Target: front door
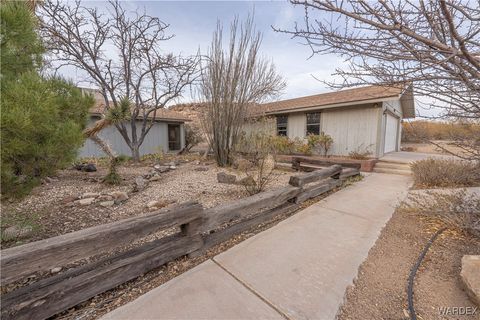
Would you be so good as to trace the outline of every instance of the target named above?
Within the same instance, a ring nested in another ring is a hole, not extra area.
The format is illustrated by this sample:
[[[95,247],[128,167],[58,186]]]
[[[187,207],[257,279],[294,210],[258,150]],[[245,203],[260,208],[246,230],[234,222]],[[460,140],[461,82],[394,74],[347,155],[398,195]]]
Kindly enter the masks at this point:
[[[180,150],[181,146],[180,139],[180,125],[178,124],[168,124],[168,143],[169,151],[176,151]]]

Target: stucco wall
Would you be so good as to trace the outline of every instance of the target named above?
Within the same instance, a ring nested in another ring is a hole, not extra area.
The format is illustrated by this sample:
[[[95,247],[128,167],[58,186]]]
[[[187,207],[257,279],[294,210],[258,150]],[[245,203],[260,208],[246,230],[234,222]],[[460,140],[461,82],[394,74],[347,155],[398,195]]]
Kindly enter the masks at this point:
[[[168,152],[168,138],[167,131],[168,127],[166,122],[155,122],[155,123],[145,138],[144,141],[140,147],[140,154],[142,155],[156,153],[161,151]],[[101,131],[99,135],[107,141],[115,152],[120,155],[126,155],[131,156],[131,151],[130,149],[118,131],[114,126],[109,126]],[[87,138],[83,147],[79,150],[78,157],[101,157],[106,156],[103,151],[98,148],[94,142]],[[185,142],[184,129],[184,125],[180,124],[180,134],[181,146],[183,149]],[[141,129],[141,121],[138,121],[137,128],[138,136],[140,135]],[[89,126],[98,119],[92,118],[89,122]],[[127,129],[130,135],[131,131],[131,127],[127,123]]]

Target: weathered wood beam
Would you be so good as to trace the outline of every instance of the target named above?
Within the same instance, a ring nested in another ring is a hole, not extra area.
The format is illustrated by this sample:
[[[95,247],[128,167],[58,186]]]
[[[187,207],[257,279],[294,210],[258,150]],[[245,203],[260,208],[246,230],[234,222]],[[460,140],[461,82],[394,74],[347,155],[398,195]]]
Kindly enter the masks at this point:
[[[204,240],[204,247],[201,249],[203,252],[214,246],[227,240],[234,236],[251,228],[252,227],[273,219],[275,217],[290,211],[296,210],[299,206],[293,203],[286,203],[278,207],[268,210],[257,215],[254,215],[238,223],[232,225],[225,228],[203,236]]]
[[[203,243],[200,235],[192,237],[187,237],[177,234],[156,240],[111,258],[88,265],[74,269],[72,271],[39,281],[30,285],[5,294],[1,298],[2,309],[1,313],[2,319],[18,319],[43,320],[80,303],[98,294],[108,290],[179,257],[199,249]]]
[[[289,184],[293,186],[299,187],[303,187],[305,184],[313,182],[334,176],[338,176],[342,170],[342,165],[334,165],[327,168],[316,170],[312,172],[293,176],[290,177]]]
[[[345,179],[349,177],[359,175],[360,173],[359,169],[351,168],[344,168],[341,173],[339,178],[341,179]]]
[[[184,224],[196,219],[200,216],[203,209],[201,205],[195,202],[188,202],[183,204],[165,208],[149,214],[89,228],[51,238],[7,249],[1,251],[1,281],[2,285],[12,282],[39,271],[44,271],[92,256],[107,250],[124,245],[162,229],[166,229]]]
[[[321,159],[317,159],[309,157],[305,157],[297,156],[296,157],[292,157],[292,168],[295,168],[300,169],[301,167],[300,165],[302,162],[305,163],[322,166],[329,166],[333,165],[338,164],[344,167],[347,167],[360,169],[361,165],[360,163],[354,163],[347,161],[343,161],[340,159],[331,160]]]
[[[204,232],[213,230],[223,224],[252,214],[261,210],[277,207],[294,198],[300,193],[301,188],[291,186],[287,186],[277,189],[264,192],[258,194],[209,209],[205,210],[205,219],[202,227]]]
[[[316,184],[313,184],[307,187],[296,197],[295,202],[296,204],[300,204],[309,199],[318,196],[331,190],[339,186],[342,182],[341,180],[337,179],[328,179]]]

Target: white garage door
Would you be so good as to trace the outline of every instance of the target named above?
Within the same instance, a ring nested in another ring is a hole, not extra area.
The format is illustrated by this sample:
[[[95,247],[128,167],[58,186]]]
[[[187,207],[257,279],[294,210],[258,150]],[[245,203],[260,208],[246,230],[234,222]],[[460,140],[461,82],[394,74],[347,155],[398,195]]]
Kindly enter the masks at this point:
[[[396,151],[397,136],[398,128],[398,119],[388,114],[386,115],[386,119],[385,140],[384,153],[395,151]]]

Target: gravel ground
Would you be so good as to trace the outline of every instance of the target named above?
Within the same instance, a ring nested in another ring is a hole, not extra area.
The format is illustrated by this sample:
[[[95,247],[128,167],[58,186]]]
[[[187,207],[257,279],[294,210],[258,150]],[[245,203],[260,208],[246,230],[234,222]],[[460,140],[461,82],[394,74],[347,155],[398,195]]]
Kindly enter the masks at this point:
[[[367,259],[361,266],[356,280],[353,286],[348,289],[344,304],[339,314],[338,320],[365,319],[409,319],[406,289],[409,272],[430,237],[439,229],[443,227],[442,223],[433,219],[428,219],[412,213],[404,213],[397,210],[382,232],[374,247],[370,251]],[[462,288],[460,280],[461,259],[464,254],[480,254],[480,239],[464,234],[457,230],[449,229],[434,242],[417,273],[414,289],[414,302],[418,319],[430,320],[437,319],[460,319],[469,320],[480,319],[479,314],[472,316],[440,316],[439,307],[475,307]]]
[[[140,164],[142,165],[127,164],[119,167],[119,173],[124,180],[120,186],[109,186],[98,181],[106,174],[106,168],[100,166],[97,172],[88,173],[70,169],[61,171],[52,181],[36,187],[30,195],[18,202],[3,201],[1,206],[2,212],[2,229],[19,222],[34,225],[34,233],[27,238],[16,242],[2,242],[2,248],[55,236],[93,226],[147,213],[146,203],[155,200],[176,202],[197,201],[206,207],[210,207],[223,203],[248,196],[243,186],[217,183],[217,173],[228,170],[214,166],[213,162],[197,164],[193,161],[184,162],[173,170],[161,174],[161,180],[150,182],[146,189],[136,193],[131,193],[129,199],[123,203],[106,208],[93,204],[86,206],[72,205],[75,198],[87,192],[104,193],[109,193],[113,191],[122,191],[129,192],[136,177],[146,174],[152,170],[152,165]],[[266,189],[274,189],[287,184],[291,172],[281,171],[276,171],[275,177]],[[196,171],[197,167],[207,167],[209,171]],[[242,174],[238,172],[232,172],[241,178]]]

